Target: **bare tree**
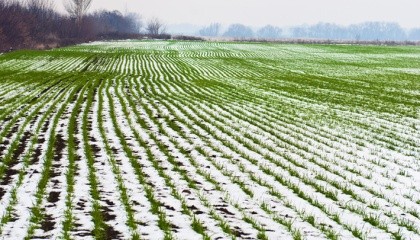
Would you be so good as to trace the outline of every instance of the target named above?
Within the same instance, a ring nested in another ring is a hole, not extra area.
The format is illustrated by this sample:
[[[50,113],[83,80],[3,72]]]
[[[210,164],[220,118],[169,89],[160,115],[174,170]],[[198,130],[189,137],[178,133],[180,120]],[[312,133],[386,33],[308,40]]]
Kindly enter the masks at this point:
[[[221,24],[219,23],[212,23],[212,24],[206,27],[202,28],[199,32],[199,33],[201,36],[214,37],[218,36],[220,32],[221,26]]]
[[[26,47],[30,46],[32,39],[30,32],[31,29],[28,23],[34,22],[34,20],[21,5],[18,1],[6,1],[0,3],[0,50],[10,49],[15,48]]]
[[[54,4],[52,0],[27,0],[27,4],[28,8],[32,13],[35,12],[45,12],[53,9],[54,8]]]
[[[128,12],[128,10],[125,15],[126,20],[129,22],[128,27],[132,33],[140,33],[141,29],[143,25],[142,18],[140,14],[132,12]]]
[[[281,37],[282,31],[283,30],[278,27],[273,26],[269,25],[266,25],[257,31],[257,37],[261,39],[278,39]]]
[[[51,29],[54,24],[54,18],[56,15],[54,11],[54,2],[51,0],[26,0],[26,8],[29,14],[34,22],[30,28],[31,36],[35,37],[38,40],[43,41],[47,36],[50,32]]]
[[[65,3],[65,8],[68,13],[77,20],[76,21],[76,22],[79,27],[79,29],[82,23],[83,17],[86,13],[90,6],[91,6],[92,0],[67,0]]]
[[[244,39],[251,38],[254,36],[254,32],[253,31],[250,27],[240,24],[234,24],[230,25],[226,32],[223,34],[225,37],[229,37],[237,39]]]
[[[152,18],[147,22],[146,29],[147,33],[153,36],[155,36],[160,35],[165,33],[166,29],[165,25],[157,18]]]

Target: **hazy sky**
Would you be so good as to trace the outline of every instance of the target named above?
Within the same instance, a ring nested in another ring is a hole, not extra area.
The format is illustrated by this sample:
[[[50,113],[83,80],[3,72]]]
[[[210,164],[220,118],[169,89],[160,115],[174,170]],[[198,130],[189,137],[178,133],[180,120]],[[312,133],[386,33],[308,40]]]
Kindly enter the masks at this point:
[[[278,0],[93,0],[92,9],[116,9],[124,12],[126,5],[128,10],[140,13],[144,19],[155,16],[170,24],[189,23],[197,25],[204,25],[214,22],[219,22],[224,24],[241,23],[253,26],[261,26],[267,24],[282,26],[288,26],[304,24],[312,24],[320,22],[330,22],[345,25],[367,21],[383,21],[398,22],[402,26],[407,28],[416,27],[420,27],[420,0],[290,0],[286,1]]]

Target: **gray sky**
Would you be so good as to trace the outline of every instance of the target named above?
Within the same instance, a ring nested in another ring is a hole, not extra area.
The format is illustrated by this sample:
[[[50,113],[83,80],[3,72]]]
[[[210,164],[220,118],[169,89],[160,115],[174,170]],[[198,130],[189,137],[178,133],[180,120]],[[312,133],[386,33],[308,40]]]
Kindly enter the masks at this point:
[[[93,0],[92,10],[97,9],[115,9],[123,12],[126,5],[128,10],[140,13],[144,19],[155,16],[159,18],[168,24],[188,23],[198,25],[206,25],[212,22],[219,22],[223,24],[241,23],[253,26],[262,26],[268,24],[280,26],[288,26],[306,24],[314,24],[320,22],[328,22],[346,25],[368,21],[382,21],[397,22],[405,28],[420,27],[420,0],[290,0],[286,1],[278,0]],[[62,9],[61,4],[57,4],[58,9]]]

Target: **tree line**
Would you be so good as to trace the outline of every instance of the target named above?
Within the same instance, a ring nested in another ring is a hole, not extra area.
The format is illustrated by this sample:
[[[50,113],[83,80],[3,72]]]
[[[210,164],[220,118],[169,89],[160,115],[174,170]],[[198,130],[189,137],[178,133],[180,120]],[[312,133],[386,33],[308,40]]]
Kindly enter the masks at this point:
[[[88,13],[92,0],[65,0],[65,8],[68,14],[59,13],[54,8],[54,0],[0,0],[0,52],[14,49],[27,48],[43,49],[74,44],[88,41],[112,39],[142,38],[147,37],[168,39],[172,37],[167,33],[165,24],[157,18],[152,18],[144,24],[140,15],[135,13],[104,10]],[[284,38],[301,39],[318,39],[364,41],[420,41],[420,28],[407,31],[396,23],[376,22],[367,22],[348,26],[344,26],[328,23],[300,26],[284,29],[271,25],[267,25],[256,30],[243,24],[232,24],[223,31],[222,24],[214,23],[201,29],[197,35],[207,37],[223,37],[242,40],[250,39],[263,40],[275,40]],[[193,37],[181,36],[180,39],[197,40]]]
[[[144,26],[140,15],[135,13],[122,13],[118,11],[110,11],[106,10],[89,13],[87,12],[93,0],[67,0],[65,3],[65,8],[68,14],[62,14],[55,10],[54,0],[0,0],[0,51],[5,51],[15,49],[27,48],[44,49],[90,41],[106,39],[116,39],[137,38],[147,36],[169,38],[165,33],[165,26],[159,19],[155,18],[148,21]],[[142,32],[143,26],[147,32]]]
[[[348,26],[344,26],[328,23],[320,23],[313,25],[297,26],[285,30],[275,26],[267,25],[254,31],[252,27],[241,24],[233,24],[228,26],[226,30],[222,33],[222,25],[218,23],[214,23],[201,29],[198,35],[205,37],[226,37],[240,40],[243,39],[258,39],[273,40],[285,38],[304,39],[319,39],[342,40],[365,41],[404,41],[408,40],[415,41],[420,41],[420,28],[412,29],[408,31],[404,29],[397,23],[379,22],[367,22],[359,24],[355,24]]]

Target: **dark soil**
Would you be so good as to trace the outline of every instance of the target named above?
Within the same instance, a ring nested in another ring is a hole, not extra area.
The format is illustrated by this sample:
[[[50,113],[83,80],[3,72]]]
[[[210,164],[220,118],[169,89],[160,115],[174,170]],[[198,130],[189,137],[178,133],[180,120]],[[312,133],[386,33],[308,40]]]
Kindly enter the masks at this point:
[[[115,220],[116,216],[117,215],[111,214],[112,210],[111,210],[107,207],[103,206],[101,212],[101,214],[104,220],[104,221],[108,222],[107,221]]]
[[[54,159],[55,164],[52,165],[53,168],[50,171],[50,177],[53,178],[59,176],[61,173],[59,169],[61,166],[61,164],[59,162],[63,155],[63,150],[65,149],[66,145],[62,135],[58,134],[57,133],[54,146],[55,150],[54,151],[54,156],[53,161]]]
[[[45,141],[45,139],[41,137],[41,138],[38,139],[37,143],[39,144],[43,144]]]
[[[59,201],[60,192],[50,192],[47,200],[49,201],[47,202],[55,203]]]
[[[115,230],[111,225],[105,224],[104,225],[104,239],[122,239],[122,237],[121,233]],[[105,222],[115,220],[116,216],[113,214],[111,214],[112,210],[107,207],[103,206],[101,210],[101,214],[104,221]]]
[[[188,206],[189,209],[194,211],[199,209],[194,205],[190,206]]]
[[[26,145],[28,141],[31,136],[31,132],[25,132],[19,144],[15,150],[13,151],[12,162],[7,167],[7,171],[6,169],[5,174],[1,182],[1,185],[8,185],[12,179],[12,176],[17,174],[20,172],[12,168],[19,162],[17,160],[20,156],[25,151]]]
[[[5,174],[1,182],[1,185],[8,185],[10,182],[12,178],[12,176],[18,174],[18,171],[13,169],[14,166],[18,164],[18,163],[17,159],[22,155],[26,147],[27,143],[27,142],[31,136],[31,133],[27,132],[25,132],[18,146],[13,153],[12,160],[5,172]]]
[[[103,239],[108,240],[122,239],[122,237],[121,233],[115,230],[112,226],[106,225],[104,231],[105,229],[105,238]]]
[[[39,146],[35,151],[33,155],[32,154],[32,159],[31,163],[34,164],[38,162],[39,161],[39,157],[40,157],[42,153],[41,150],[41,146]]]
[[[12,118],[13,117],[9,116],[5,118],[4,117],[3,121],[6,122],[10,121]]]
[[[174,229],[179,229],[181,228],[176,225],[172,224],[170,224],[170,226],[174,232],[178,232]]]
[[[112,147],[111,150],[112,150],[114,154],[118,154],[118,149],[114,147]]]
[[[75,236],[84,237],[89,236],[93,236],[93,232],[83,231],[81,232],[80,232],[76,234],[75,235]]]
[[[172,207],[167,205],[162,204],[160,204],[168,210],[175,211],[175,208]]]
[[[41,222],[41,229],[45,231],[46,232],[53,230],[55,225],[54,219],[48,214],[44,214],[44,217],[42,221]]]
[[[18,131],[19,125],[15,125],[8,134],[7,136],[6,134],[6,139],[10,139],[14,133],[16,133]]]
[[[182,193],[191,194],[191,191],[187,189],[186,189],[182,191]]]
[[[42,127],[42,132],[44,132],[45,133],[48,129],[48,125],[49,127],[50,120],[49,119],[45,121],[47,122],[44,123],[43,129]]]
[[[56,179],[50,181],[52,182],[54,187],[55,187],[60,184],[60,181]]]
[[[77,205],[76,210],[84,210],[86,206],[85,203],[85,201],[84,200],[80,200],[76,205]]]
[[[43,144],[45,141],[46,140],[42,137],[40,137],[39,139],[38,137],[37,144],[39,144],[39,145],[32,156],[32,158],[31,163],[34,164],[38,162],[39,161],[39,157],[40,157],[42,153],[42,149],[41,144]]]
[[[38,116],[35,117],[31,119],[33,120],[30,121],[30,125],[33,126],[38,118]]]
[[[25,132],[18,146],[14,152],[13,151],[13,156],[12,158],[15,162],[21,156],[25,149],[27,145],[27,143],[32,134],[29,132]]]
[[[115,204],[115,203],[109,200],[105,200],[106,204],[108,204],[108,206],[114,206]]]
[[[92,144],[91,147],[91,148],[93,152],[95,157],[97,158],[101,156],[100,154],[99,156],[100,148],[96,145]]]
[[[54,161],[59,161],[62,157],[62,152],[65,148],[66,147],[65,140],[64,140],[62,135],[58,134],[56,135],[55,148],[55,152]]]
[[[12,178],[12,176],[18,174],[18,171],[10,168],[5,171],[5,175],[3,179],[2,180],[0,185],[8,185],[10,182]]]
[[[228,215],[235,215],[233,213],[229,211],[225,208],[216,208],[216,210],[220,211]]]
[[[1,146],[0,147],[0,156],[1,156],[3,152],[6,148],[7,147],[3,145]]]
[[[6,192],[3,188],[0,188],[0,201]]]
[[[233,236],[234,235],[237,237],[242,239],[246,239],[245,237],[250,235],[249,233],[245,233],[237,226],[235,226],[234,229],[232,229]]]

